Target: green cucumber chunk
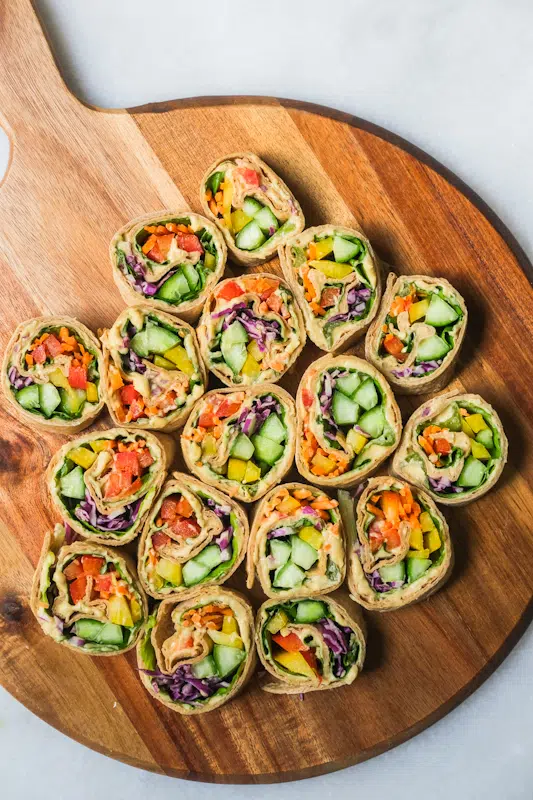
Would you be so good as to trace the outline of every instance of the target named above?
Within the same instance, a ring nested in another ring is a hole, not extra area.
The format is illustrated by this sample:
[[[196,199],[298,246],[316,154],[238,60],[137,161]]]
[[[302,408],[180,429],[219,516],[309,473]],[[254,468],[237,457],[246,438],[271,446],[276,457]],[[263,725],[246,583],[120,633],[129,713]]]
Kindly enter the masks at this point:
[[[357,373],[353,372],[346,376],[338,379],[335,385],[335,389],[341,392],[348,397],[352,398],[355,392],[361,383],[361,379]]]
[[[422,576],[429,568],[432,564],[431,559],[419,558],[407,558],[407,574],[409,583],[413,582]]]
[[[210,570],[219,565],[224,559],[222,551],[217,544],[211,544],[204,548],[193,560],[200,564],[209,568]]]
[[[226,363],[232,370],[235,375],[239,374],[246,361],[248,354],[246,347],[248,340],[248,335],[243,325],[237,319],[222,332],[220,346],[222,355]]]
[[[60,478],[60,493],[66,497],[83,500],[85,497],[85,490],[84,473],[82,467],[78,465],[68,473]]]
[[[415,361],[418,363],[440,359],[446,355],[451,348],[439,335],[434,335],[420,341]]]
[[[188,294],[190,291],[189,285],[182,270],[179,270],[175,273],[164,282],[155,295],[155,299],[160,299],[173,304],[179,303],[182,296]]]
[[[302,539],[295,535],[291,536],[291,559],[293,563],[305,570],[309,570],[318,559],[318,551]]]
[[[373,380],[371,377],[366,377],[356,390],[353,396],[354,401],[368,411],[378,404],[379,400],[377,390]]]
[[[245,198],[243,204],[242,209],[248,217],[254,218],[257,213],[261,211],[264,207],[260,202],[253,197],[249,196]]]
[[[267,418],[261,427],[259,433],[259,435],[279,444],[285,440],[286,436],[286,432],[285,427],[279,417],[276,413],[272,413]]]
[[[274,235],[270,232],[273,227],[275,232],[279,227],[279,222],[269,207],[265,206],[255,215],[254,219],[256,223],[267,236]]]
[[[313,600],[303,600],[298,603],[296,609],[296,623],[314,623],[326,616],[326,608],[323,602]]]
[[[276,588],[287,589],[291,589],[301,585],[305,578],[305,572],[290,560],[276,571],[272,585]]]
[[[465,488],[474,488],[479,486],[484,480],[486,472],[486,466],[479,460],[470,455],[466,459],[461,473],[455,485]]]
[[[261,228],[253,218],[238,234],[235,239],[235,243],[238,248],[244,250],[249,251],[257,249],[267,240]]]
[[[435,327],[441,327],[446,326],[454,322],[458,319],[458,315],[454,308],[450,305],[437,294],[432,293],[428,309],[425,316],[425,321],[426,323]]]
[[[283,446],[261,435],[257,434],[252,437],[252,441],[255,448],[255,455],[258,461],[262,461],[271,466],[275,464],[283,454],[284,450]]]
[[[494,443],[493,434],[490,428],[487,428],[480,431],[475,437],[476,441],[485,446],[489,451],[494,447]]]
[[[272,539],[270,542],[270,553],[275,563],[271,569],[277,569],[285,564],[289,560],[291,553],[291,546],[289,542],[283,541],[280,539]]]
[[[251,440],[244,433],[239,433],[232,446],[230,453],[231,456],[248,462],[253,456],[255,448]]]
[[[382,406],[377,406],[366,412],[360,417],[358,423],[359,427],[373,439],[377,438],[382,434],[385,424],[385,420]]]
[[[212,677],[217,675],[217,670],[213,656],[209,655],[200,661],[193,664],[191,670],[195,678],[202,679]]]
[[[186,264],[182,265],[183,272],[187,281],[189,287],[192,292],[196,288],[200,281],[200,277],[198,272],[196,268],[191,264]]]
[[[359,243],[350,241],[340,236],[335,235],[334,237],[333,250],[335,261],[339,263],[344,263],[349,261],[356,256],[357,256],[361,248]]]
[[[383,567],[378,570],[381,578],[385,582],[397,582],[405,580],[405,561],[402,561],[393,565]]]
[[[234,647],[229,647],[225,645],[214,645],[212,654],[218,675],[223,678],[234,672],[245,658],[245,651]]]
[[[39,409],[40,405],[39,394],[39,387],[36,383],[21,389],[16,393],[16,399],[19,404],[20,405],[27,410]]]
[[[182,575],[185,586],[191,586],[196,584],[203,580],[208,575],[212,568],[206,565],[200,563],[194,558],[183,564]]]
[[[358,420],[360,409],[359,405],[342,393],[334,390],[332,402],[332,411],[333,417],[336,423],[341,426],[348,425],[353,426]]]
[[[173,333],[165,328],[160,326],[148,323],[145,329],[145,345],[148,353],[162,355],[167,351],[171,349],[175,346],[181,343],[181,339],[178,335]],[[131,346],[135,351],[135,340],[137,336],[142,335],[142,331],[141,334],[137,334],[132,338]]]
[[[57,388],[51,383],[44,384],[40,384],[38,389],[39,395],[39,401],[40,409],[46,417],[50,417],[61,402],[61,396]],[[87,393],[83,392],[83,400],[86,396]],[[76,391],[82,391],[84,390],[73,390]]]
[[[74,626],[76,635],[85,640],[101,644],[116,645],[124,645],[124,634],[122,626],[111,623],[104,623],[94,619],[88,618],[78,620]]]

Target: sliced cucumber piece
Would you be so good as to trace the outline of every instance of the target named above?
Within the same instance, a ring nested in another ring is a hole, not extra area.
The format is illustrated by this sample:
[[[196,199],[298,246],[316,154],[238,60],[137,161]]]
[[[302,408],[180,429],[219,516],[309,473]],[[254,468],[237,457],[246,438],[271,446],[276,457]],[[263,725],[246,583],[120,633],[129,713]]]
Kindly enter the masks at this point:
[[[181,338],[175,334],[163,327],[149,323],[146,327],[146,343],[148,352],[160,355],[164,355],[164,353],[181,343]],[[132,348],[135,338],[132,341]]]
[[[191,668],[194,677],[201,679],[211,677],[217,675],[217,670],[213,656],[209,655],[200,661],[193,664]]]
[[[224,559],[223,553],[217,544],[211,544],[204,548],[194,559],[200,564],[209,568],[210,570],[219,565]]]
[[[200,276],[196,268],[191,264],[184,264],[182,267],[184,274],[188,284],[191,291],[196,288],[200,281]]]
[[[356,256],[357,256],[361,249],[360,243],[353,242],[336,235],[334,238],[333,250],[335,261],[341,263],[347,262]]]
[[[257,460],[262,461],[272,467],[282,455],[284,450],[283,446],[263,436],[256,434],[251,438],[255,448],[255,456]]]
[[[229,675],[235,671],[245,658],[245,651],[235,647],[231,647],[224,645],[214,645],[212,654],[218,675],[223,678]]]
[[[397,582],[405,580],[405,561],[400,562],[390,566],[385,566],[378,570],[381,578],[385,582]]]
[[[263,232],[269,236],[273,235],[270,230],[274,227],[274,233],[279,227],[279,222],[269,207],[265,206],[255,215],[255,221],[259,226]]]
[[[40,405],[39,394],[39,388],[37,384],[34,384],[23,388],[16,393],[16,398],[18,403],[27,410],[39,409]]]
[[[486,473],[486,466],[479,460],[470,455],[466,459],[461,473],[456,483],[458,486],[466,488],[474,488],[480,485],[484,480]]]
[[[298,603],[296,609],[296,622],[303,623],[314,623],[326,616],[326,608],[323,602],[312,600],[303,600]]]
[[[279,444],[285,440],[286,436],[286,432],[285,427],[279,417],[276,413],[272,413],[267,418],[261,427],[259,433],[259,435]]]
[[[164,282],[155,295],[156,299],[161,299],[169,303],[176,304],[180,302],[182,296],[188,294],[190,290],[189,285],[182,270],[179,270]]]
[[[434,335],[420,341],[416,358],[416,363],[435,360],[439,359],[445,356],[451,348],[439,335]]]
[[[293,563],[305,570],[309,570],[318,559],[318,551],[302,539],[296,535],[291,537],[291,559]]]
[[[52,383],[48,383],[44,384],[40,384],[38,389],[39,395],[39,401],[40,409],[46,417],[50,417],[61,402],[61,397],[57,388]],[[83,401],[86,397],[86,393],[83,392]],[[75,391],[84,391],[82,390],[73,390]]]
[[[376,387],[372,378],[367,376],[356,390],[353,396],[354,401],[368,411],[378,404],[379,399]]]
[[[120,645],[124,645],[124,631],[122,626],[114,623],[104,623],[101,629],[98,637],[95,641],[101,644]],[[84,637],[80,634],[79,634],[82,639]]]
[[[232,446],[230,453],[231,456],[248,462],[253,456],[255,448],[251,440],[244,433],[239,433]]]
[[[135,334],[131,340],[130,345],[131,349],[140,357],[148,357],[149,354],[147,338],[147,329],[145,328]]]
[[[407,561],[407,574],[409,583],[413,582],[422,576],[429,568],[432,564],[431,559],[408,558]]]
[[[494,447],[494,443],[493,434],[490,428],[486,428],[478,432],[475,438],[476,441],[485,446],[489,450]]]
[[[245,343],[236,343],[225,347],[221,344],[221,350],[224,360],[232,371],[234,375],[239,375],[247,359],[247,351]]]
[[[85,490],[84,473],[81,466],[76,466],[75,468],[65,475],[60,478],[60,493],[64,496],[80,500],[85,498]]]
[[[224,330],[221,336],[221,341],[224,342],[227,346],[238,343],[248,343],[249,338],[245,328],[240,321],[236,320]]]
[[[426,323],[435,327],[442,327],[450,324],[456,321],[459,315],[452,306],[435,293],[432,293],[428,309],[426,313],[425,320]]]
[[[283,541],[280,539],[272,539],[270,542],[270,552],[276,564],[271,568],[277,569],[285,564],[289,560],[291,552],[291,546],[289,542]]]
[[[203,580],[208,575],[212,568],[198,562],[195,557],[184,564],[182,570],[182,576],[185,586],[191,586],[196,584]]]
[[[385,420],[382,406],[377,406],[366,412],[359,418],[358,425],[373,439],[377,438],[382,434],[385,424]]]
[[[332,411],[333,417],[336,423],[341,426],[348,425],[353,426],[357,421],[359,417],[360,408],[358,404],[339,391],[334,391],[332,402]]]
[[[99,642],[99,636],[101,631],[104,626],[104,623],[95,619],[88,618],[86,619],[81,619],[76,621],[74,628],[76,635],[83,639],[95,642]],[[122,642],[122,636],[121,638],[121,644]]]
[[[289,560],[286,564],[279,568],[275,574],[272,587],[284,589],[290,589],[301,585],[305,578],[305,572],[298,566],[293,563]]]
[[[257,200],[253,197],[249,196],[244,199],[242,209],[246,215],[253,218],[260,211],[265,207]]]
[[[361,379],[357,373],[353,372],[346,376],[338,379],[335,385],[335,389],[341,392],[348,397],[352,398],[355,392],[361,383]]]
[[[266,241],[266,237],[260,227],[255,220],[251,220],[237,235],[235,241],[236,246],[240,249],[249,251],[257,249]]]

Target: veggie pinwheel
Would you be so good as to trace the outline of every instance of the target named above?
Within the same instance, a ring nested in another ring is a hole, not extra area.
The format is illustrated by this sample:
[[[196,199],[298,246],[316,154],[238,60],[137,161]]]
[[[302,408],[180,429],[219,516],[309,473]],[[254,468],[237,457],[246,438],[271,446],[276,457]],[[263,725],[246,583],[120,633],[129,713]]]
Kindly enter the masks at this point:
[[[7,346],[3,363],[2,386],[12,412],[23,423],[59,434],[76,433],[87,427],[101,411],[104,401],[100,385],[103,367],[102,355],[98,341],[89,329],[73,318],[63,316],[59,317],[39,317],[20,323]]]
[[[348,584],[352,598],[369,610],[385,611],[400,608],[427,597],[443,585],[450,575],[453,564],[453,550],[447,523],[435,504],[427,494],[394,477],[383,476],[371,478],[360,496],[355,511],[353,495],[344,490],[339,490],[339,502],[347,538],[348,562]]]
[[[174,454],[174,440],[162,434],[157,436],[151,433],[129,433],[126,429],[116,428],[86,434],[64,445],[52,458],[46,472],[46,479],[53,503],[62,517],[76,533],[91,541],[109,545],[121,545],[133,540],[140,531],[153,502],[163,483]]]
[[[130,428],[172,431],[183,426],[196,400],[204,393],[207,383],[206,371],[200,354],[195,332],[191,326],[177,318],[143,305],[126,308],[119,316],[113,326],[102,334],[104,357],[104,373],[103,386],[107,405],[114,423]]]
[[[129,222],[116,233],[111,242],[110,249],[113,277],[123,299],[128,305],[146,302],[153,308],[172,313],[189,322],[195,321],[200,314],[207,295],[224,273],[227,251],[223,237],[213,223],[201,216],[187,211],[162,210],[145,215]]]
[[[364,624],[360,610],[340,591],[333,596],[308,598],[305,594],[283,602],[272,598],[261,606],[256,616],[256,642],[259,656],[264,668],[277,680],[260,685],[262,690],[279,694],[290,694],[337,688],[352,683],[361,671],[365,659],[366,645]]]
[[[182,601],[168,599],[161,602],[145,627],[144,637],[137,646],[137,659],[142,682],[153,697],[174,711],[186,715],[199,714],[214,710],[235,697],[243,688],[253,673],[256,661],[254,641],[252,608],[244,597],[237,592],[216,587],[199,589],[190,599]]]
[[[269,597],[283,599],[300,595],[304,592],[309,596],[331,592],[343,582],[346,568],[343,531],[337,500],[329,498],[322,490],[299,483],[288,483],[273,489],[261,500],[255,512],[248,551],[247,566],[247,588],[252,588],[256,571],[264,593]]]
[[[307,229],[302,233],[290,237],[279,249],[279,256],[284,275],[295,294],[303,311],[308,335],[319,348],[331,352],[345,349],[352,345],[362,336],[377,312],[381,294],[381,277],[379,265],[368,240],[356,230],[339,226],[324,225]]]
[[[399,276],[390,273],[380,312],[368,332],[365,343],[365,355],[387,378],[399,394],[415,394],[439,391],[450,382],[465,333],[467,321],[467,309],[463,298],[446,279],[417,275]]]
[[[294,456],[296,436],[295,408],[293,398],[283,389],[269,383],[241,390],[222,389],[209,392],[200,399],[194,408],[181,436],[182,449],[187,467],[205,483],[220,489],[228,495],[244,502],[252,502],[260,498],[273,486],[280,482],[291,467]]]
[[[292,293],[284,281],[271,274],[257,274],[226,280],[218,285],[206,303],[197,332],[201,351],[207,367],[226,385],[248,385],[261,382],[277,382],[292,365],[302,350],[306,339],[303,318]]]
[[[477,394],[463,394],[456,390],[445,393],[424,404],[413,413],[405,427],[401,443],[394,457],[392,467],[395,474],[426,491],[435,501],[448,505],[463,505],[481,497],[497,482],[507,460],[508,442],[497,412]]]
[[[137,580],[135,570],[127,555],[116,549],[111,550],[88,541],[76,541],[70,528],[57,524],[53,532],[45,536],[41,557],[34,576],[30,600],[30,606],[44,633],[59,643],[83,654],[94,656],[111,656],[126,652],[135,646],[148,615],[148,608],[145,595]]]
[[[138,556],[138,573],[145,589],[151,596],[161,599],[171,596],[180,600],[188,598],[199,588],[222,584],[233,574],[245,556],[248,540],[248,521],[245,513],[237,503],[215,489],[205,485],[189,475],[173,473],[172,478],[166,482],[145,525],[140,542]]]
[[[393,395],[385,379],[375,368],[362,359],[352,356],[324,356],[309,367],[304,374],[299,385],[296,404],[298,416],[296,458],[297,470],[308,481],[327,487],[348,487],[358,483],[378,466],[398,445],[401,432],[401,415]]]
[[[211,166],[202,180],[200,191],[200,199],[204,212],[217,223],[225,239],[233,260],[241,266],[255,266],[261,264],[275,256],[277,248],[289,235],[300,232],[304,226],[304,216],[299,204],[286,185],[268,165],[252,153],[235,153],[220,159]]]

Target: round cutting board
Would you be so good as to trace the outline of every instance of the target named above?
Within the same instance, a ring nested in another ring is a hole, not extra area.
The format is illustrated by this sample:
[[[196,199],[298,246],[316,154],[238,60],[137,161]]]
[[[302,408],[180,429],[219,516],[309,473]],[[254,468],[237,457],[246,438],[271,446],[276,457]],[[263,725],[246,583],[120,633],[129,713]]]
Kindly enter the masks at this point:
[[[498,665],[529,621],[531,604],[533,461],[530,446],[533,413],[531,375],[531,266],[510,234],[484,204],[453,175],[408,143],[362,120],[300,103],[257,98],[217,99],[167,103],[109,113],[84,106],[64,86],[29,0],[14,0],[6,7],[0,37],[5,78],[0,85],[0,122],[12,140],[12,161],[0,193],[0,255],[2,267],[0,343],[2,349],[18,322],[34,315],[63,313],[78,317],[93,329],[110,324],[124,306],[111,278],[107,247],[113,233],[129,219],[158,208],[199,209],[198,192],[202,172],[218,156],[243,149],[256,152],[284,178],[302,204],[308,225],[330,222],[361,225],[383,260],[403,272],[445,275],[467,299],[470,322],[455,385],[484,396],[498,410],[510,440],[510,461],[496,489],[466,509],[445,510],[456,548],[456,565],[449,585],[425,603],[386,615],[368,614],[369,650],[364,673],[351,687],[298,697],[262,693],[255,678],[241,696],[221,709],[198,717],[181,717],[151,699],[139,682],[134,654],[106,659],[88,658],[66,651],[44,636],[30,613],[27,598],[44,533],[56,522],[42,478],[49,459],[65,438],[30,431],[0,409],[0,534],[2,561],[0,572],[0,679],[8,691],[44,720],[85,745],[130,764],[180,777],[222,782],[279,781],[312,776],[359,762],[398,744],[440,718],[476,688]],[[310,343],[283,384],[294,395],[301,373],[320,353]],[[401,400],[404,419],[425,398]],[[243,588],[242,567],[233,584]],[[258,590],[251,595],[255,606],[262,600]],[[280,273],[277,259],[267,269]],[[103,415],[97,427],[109,424]]]

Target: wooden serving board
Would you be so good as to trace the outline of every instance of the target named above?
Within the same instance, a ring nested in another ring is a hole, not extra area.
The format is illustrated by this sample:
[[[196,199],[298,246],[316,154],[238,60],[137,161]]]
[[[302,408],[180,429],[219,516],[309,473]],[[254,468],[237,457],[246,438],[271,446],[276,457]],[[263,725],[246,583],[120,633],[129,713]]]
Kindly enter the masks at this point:
[[[496,489],[466,509],[445,510],[456,548],[456,565],[450,583],[426,603],[386,615],[368,614],[369,649],[365,672],[350,688],[307,695],[304,700],[262,693],[254,680],[244,694],[220,710],[186,719],[153,701],[139,684],[134,655],[94,660],[68,652],[44,636],[30,613],[27,597],[44,533],[56,521],[42,479],[47,462],[64,439],[26,429],[0,410],[0,528],[2,563],[0,571],[0,680],[14,696],[51,725],[96,750],[134,765],[180,777],[222,782],[278,781],[312,776],[359,762],[398,744],[439,719],[475,689],[499,664],[530,620],[533,549],[531,518],[533,498],[531,347],[531,266],[503,224],[470,190],[440,165],[402,140],[362,120],[301,103],[253,98],[173,102],[108,113],[82,105],[64,86],[29,0],[13,0],[5,6],[0,36],[3,69],[0,84],[0,121],[12,141],[12,164],[0,190],[1,348],[19,321],[40,314],[73,314],[93,329],[110,324],[124,306],[111,278],[107,247],[113,232],[129,219],[158,208],[198,208],[198,186],[204,170],[218,156],[237,150],[254,150],[284,178],[302,204],[308,223],[360,224],[383,259],[404,271],[446,276],[466,298],[471,318],[455,384],[482,395],[498,409],[510,441],[510,461]],[[294,394],[303,369],[320,354],[309,344],[283,385]],[[423,398],[401,401],[404,419]],[[243,587],[242,567],[234,585]],[[276,259],[267,268],[280,273]]]

